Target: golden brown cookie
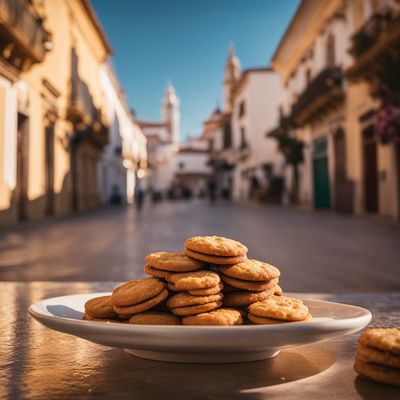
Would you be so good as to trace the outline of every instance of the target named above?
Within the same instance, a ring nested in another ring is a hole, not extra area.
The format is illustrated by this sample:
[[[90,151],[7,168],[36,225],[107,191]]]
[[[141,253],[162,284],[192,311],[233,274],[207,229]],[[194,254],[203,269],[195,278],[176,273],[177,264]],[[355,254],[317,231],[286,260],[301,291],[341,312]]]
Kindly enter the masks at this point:
[[[135,304],[130,306],[114,306],[114,310],[119,316],[124,315],[133,315],[147,310],[152,308],[163,301],[168,297],[168,290],[164,288],[162,291],[155,296],[140,303]]]
[[[180,325],[181,323],[180,318],[176,316],[171,314],[153,311],[148,311],[150,312],[145,312],[139,313],[133,316],[129,320],[129,324],[152,325]]]
[[[281,296],[283,292],[281,287],[278,285],[276,285],[274,295],[279,296]]]
[[[168,307],[172,309],[182,307],[188,307],[188,306],[204,304],[212,302],[220,301],[223,297],[222,293],[217,294],[208,296],[194,296],[186,292],[181,292],[169,298],[166,303]]]
[[[84,313],[82,318],[83,320],[92,321],[105,322],[112,323],[116,323],[121,322],[116,318],[98,318],[90,315],[86,313]]]
[[[164,284],[159,280],[153,277],[140,280],[132,280],[116,288],[113,292],[110,301],[115,306],[122,307],[129,306],[140,303],[153,297],[160,293],[164,288]]]
[[[248,250],[246,246],[239,242],[234,240],[218,236],[195,236],[197,237],[192,237],[186,240],[185,244],[185,248],[199,253],[210,255],[226,257],[230,257],[241,256],[247,253]]]
[[[360,344],[359,344],[357,352],[358,355],[367,362],[371,362],[379,364],[386,366],[400,369],[400,356],[395,354],[388,351],[381,350],[377,348]]]
[[[277,319],[261,317],[259,317],[255,315],[254,314],[248,313],[247,317],[252,323],[261,325],[264,324],[268,325],[271,324],[277,324],[288,323],[291,321],[286,321]]]
[[[219,270],[225,275],[234,278],[242,280],[253,281],[268,281],[272,279],[280,277],[280,272],[277,268],[270,264],[260,261],[253,259],[247,259],[249,260],[232,265],[227,265],[219,266]]]
[[[229,277],[223,274],[219,275],[223,281],[233,287],[245,290],[254,291],[265,291],[270,289],[276,286],[279,280],[276,278],[269,281],[264,281],[260,282],[240,280],[235,278]]]
[[[183,317],[182,320],[183,325],[221,325],[225,326],[240,325],[243,323],[243,320],[240,312],[236,310],[227,308],[221,308],[216,310],[191,316]]]
[[[270,289],[265,291],[256,292],[244,291],[236,291],[224,294],[223,305],[229,307],[244,307],[272,296],[276,290],[274,286]]]
[[[169,275],[173,274],[173,272],[161,270],[154,268],[148,265],[145,265],[144,270],[145,273],[154,277],[162,279],[166,279]]]
[[[215,294],[219,293],[223,290],[224,286],[222,282],[219,282],[218,285],[215,286],[210,288],[205,289],[201,289],[189,290],[188,293],[193,295],[200,296],[206,296]]]
[[[371,346],[383,350],[389,351],[396,354],[400,354],[400,328],[374,328],[366,330],[360,337],[359,340],[360,344]]]
[[[355,361],[354,368],[355,371],[362,376],[376,382],[382,383],[395,386],[400,386],[400,370],[396,368],[393,368],[368,362],[359,357],[357,357]]]
[[[86,302],[84,308],[87,315],[88,313],[91,317],[100,318],[113,318],[118,317],[114,311],[113,306],[110,301],[111,296],[101,296],[99,297],[93,298]]]
[[[181,292],[186,290],[183,289],[180,289],[176,288],[175,284],[168,282],[167,281],[167,286],[169,290],[177,292]]]
[[[205,264],[201,261],[193,259],[187,256],[183,253],[177,252],[166,252],[162,251],[152,253],[146,256],[145,260],[146,264],[154,268],[167,271],[176,272],[185,272],[198,270],[204,268]]]
[[[285,320],[290,321],[298,321],[305,320],[310,315],[307,307],[300,299],[283,296],[272,296],[264,300],[254,303],[249,306],[249,312],[254,315],[259,317]]]
[[[181,316],[193,315],[211,311],[218,308],[222,305],[222,301],[218,301],[216,302],[212,302],[204,304],[185,307],[180,307],[171,309],[171,312],[176,315]]]
[[[167,278],[168,282],[173,283],[175,288],[178,290],[187,290],[206,289],[217,286],[220,281],[220,278],[218,274],[214,272],[205,270],[192,272],[176,274],[171,275]]]
[[[217,256],[209,255],[197,252],[189,249],[185,249],[185,254],[190,257],[194,259],[204,261],[204,262],[219,265],[231,264],[235,264],[247,260],[247,256],[246,254],[238,256],[229,257]]]

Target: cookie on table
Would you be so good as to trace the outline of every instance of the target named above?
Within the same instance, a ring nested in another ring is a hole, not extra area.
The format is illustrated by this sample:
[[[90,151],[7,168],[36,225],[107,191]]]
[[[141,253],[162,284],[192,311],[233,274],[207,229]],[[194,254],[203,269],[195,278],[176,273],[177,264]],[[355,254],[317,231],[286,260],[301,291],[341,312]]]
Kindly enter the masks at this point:
[[[400,369],[400,355],[373,347],[367,345],[359,344],[357,351],[357,355],[361,358],[367,362],[370,362],[386,366]]]
[[[205,263],[203,262],[189,257],[183,253],[179,252],[166,252],[162,251],[152,253],[146,256],[145,261],[146,265],[158,270],[161,270],[173,272],[186,272],[199,270],[205,268]]]
[[[181,323],[180,318],[174,315],[166,313],[154,311],[147,311],[149,312],[144,312],[136,314],[129,319],[129,324],[152,325],[180,325]]]
[[[222,265],[235,264],[247,260],[247,255],[245,254],[238,256],[227,257],[211,255],[200,253],[189,249],[185,249],[185,253],[187,256],[197,260],[200,260],[207,263],[218,265]]]
[[[219,275],[214,272],[206,270],[184,273],[174,274],[167,277],[167,281],[173,284],[177,291],[182,290],[186,290],[207,289],[212,288],[218,286],[220,279]]]
[[[169,271],[161,270],[154,268],[148,265],[145,265],[144,270],[145,273],[154,277],[161,279],[165,279],[170,275],[174,273]]]
[[[289,321],[300,321],[305,320],[310,317],[308,308],[300,299],[283,296],[272,296],[264,300],[252,304],[248,307],[249,313],[258,317],[275,319]]]
[[[137,280],[132,280],[116,288],[113,292],[110,299],[111,305],[121,307],[136,305],[135,304],[141,303],[154,297],[164,290],[165,286],[161,281],[153,277]]]
[[[171,312],[176,315],[181,316],[185,316],[198,314],[214,310],[220,307],[221,307],[222,303],[221,301],[214,301],[216,302],[212,302],[204,304],[190,306],[184,307],[179,307],[171,309]]]
[[[94,318],[116,318],[117,316],[114,310],[113,306],[110,301],[111,296],[102,296],[93,298],[86,302],[84,306],[85,310],[85,313],[89,315]]]
[[[182,320],[183,325],[219,325],[223,326],[242,325],[243,321],[241,313],[237,310],[226,308],[221,308],[216,310],[191,316],[183,317]]]
[[[174,295],[167,300],[166,305],[171,309],[190,306],[197,305],[205,304],[222,300],[224,294],[220,293],[214,295],[204,296],[194,296],[186,292],[181,292]]]
[[[380,383],[396,386],[400,386],[400,369],[377,364],[375,363],[369,362],[357,355],[354,366],[354,370],[361,376]]]
[[[363,332],[359,339],[359,343],[364,345],[373,347],[384,351],[388,351],[395,354],[400,355],[400,328],[372,328]]]
[[[233,265],[219,266],[219,270],[225,275],[236,279],[248,281],[269,281],[275,278],[279,278],[280,272],[276,267],[272,265],[258,260],[252,259],[247,260]]]
[[[217,256],[228,257],[242,256],[248,252],[248,248],[241,243],[232,239],[230,239],[218,236],[195,236],[197,237],[192,237],[186,240],[185,244],[185,248],[199,253]]]
[[[188,290],[188,293],[193,295],[200,296],[206,296],[216,294],[222,292],[222,291],[224,287],[223,283],[220,281],[216,286],[205,289],[198,289]]]
[[[279,296],[280,296],[284,293],[283,292],[282,288],[278,285],[276,285],[274,295]]]
[[[275,287],[278,284],[279,280],[278,278],[271,279],[270,281],[247,281],[238,279],[222,274],[220,276],[224,283],[227,283],[228,285],[237,289],[240,289],[252,291],[265,291]]]
[[[274,324],[282,324],[293,322],[304,322],[312,320],[311,314],[308,315],[304,320],[298,321],[292,321],[277,319],[264,317],[260,317],[250,313],[248,313],[247,317],[252,323],[257,324],[263,325],[263,324],[267,325]]]
[[[276,290],[276,286],[268,290],[264,291],[257,292],[245,291],[234,291],[224,294],[223,305],[227,307],[245,307],[257,302],[265,299],[274,295]]]
[[[93,321],[111,323],[117,323],[122,321],[118,320],[118,318],[117,314],[115,318],[100,318],[92,316],[86,313],[84,313],[82,319],[88,321]]]

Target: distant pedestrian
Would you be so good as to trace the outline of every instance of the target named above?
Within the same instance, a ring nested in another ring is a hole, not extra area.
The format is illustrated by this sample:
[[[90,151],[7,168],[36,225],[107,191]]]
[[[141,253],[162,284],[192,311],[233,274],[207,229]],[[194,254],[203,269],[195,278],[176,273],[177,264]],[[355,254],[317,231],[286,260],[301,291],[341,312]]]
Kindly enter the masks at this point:
[[[142,186],[141,179],[137,179],[136,185],[135,188],[135,203],[137,211],[140,212],[142,209],[144,197],[144,192],[142,188]]]
[[[214,204],[216,200],[216,183],[214,178],[210,178],[207,183],[208,189],[209,200],[211,204]]]

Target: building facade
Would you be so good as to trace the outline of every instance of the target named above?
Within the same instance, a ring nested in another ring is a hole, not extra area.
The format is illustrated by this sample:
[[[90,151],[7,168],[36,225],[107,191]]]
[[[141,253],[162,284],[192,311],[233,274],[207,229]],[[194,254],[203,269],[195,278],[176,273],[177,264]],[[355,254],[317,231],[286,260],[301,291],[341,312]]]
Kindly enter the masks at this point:
[[[374,213],[395,218],[399,218],[399,157],[396,142],[384,143],[378,139],[375,128],[375,117],[382,105],[380,99],[371,95],[371,86],[359,67],[359,62],[351,53],[352,45],[366,24],[389,11],[398,14],[398,4],[393,0],[333,0],[325,3],[315,0],[304,0],[300,5],[272,59],[273,68],[281,75],[284,87],[284,96],[281,108],[285,119],[290,121],[290,134],[304,143],[304,161],[300,167],[299,188],[300,203],[310,208],[323,208],[359,214]],[[287,173],[288,186],[294,184],[289,169]],[[391,42],[392,52],[396,47]]]

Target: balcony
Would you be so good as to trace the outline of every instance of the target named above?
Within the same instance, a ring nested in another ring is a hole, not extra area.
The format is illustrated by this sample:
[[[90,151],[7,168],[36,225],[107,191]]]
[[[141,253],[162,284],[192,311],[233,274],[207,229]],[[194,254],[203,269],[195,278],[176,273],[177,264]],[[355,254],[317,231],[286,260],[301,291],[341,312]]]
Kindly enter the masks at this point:
[[[334,106],[343,99],[344,95],[342,82],[343,82],[341,69],[330,67],[323,70],[309,85],[300,96],[292,108],[292,113],[291,117],[296,125],[302,126],[312,120],[317,119],[325,112]]]
[[[32,64],[42,62],[46,53],[51,47],[50,34],[43,26],[43,22],[28,2],[23,0],[0,0],[0,58],[4,60],[16,73],[28,70]]]
[[[400,16],[388,10],[373,15],[361,28],[361,29],[352,36],[352,45],[349,51],[354,56],[354,63],[346,72],[346,76],[351,79],[365,79],[370,76],[374,76],[379,69],[380,59],[386,54],[400,53]]]

